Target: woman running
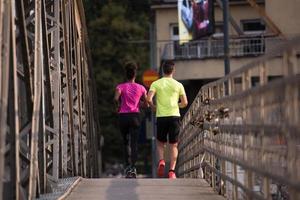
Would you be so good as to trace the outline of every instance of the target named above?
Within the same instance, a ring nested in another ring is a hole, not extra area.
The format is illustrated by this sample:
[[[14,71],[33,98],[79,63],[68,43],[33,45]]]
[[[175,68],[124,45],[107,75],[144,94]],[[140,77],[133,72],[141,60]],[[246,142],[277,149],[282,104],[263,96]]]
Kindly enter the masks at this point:
[[[124,143],[125,161],[125,174],[126,178],[136,178],[136,169],[135,165],[137,158],[137,148],[138,134],[140,125],[139,106],[141,100],[143,104],[146,103],[146,89],[142,85],[135,83],[136,74],[137,70],[137,65],[134,63],[127,63],[125,66],[125,73],[127,81],[118,85],[115,91],[115,95],[114,99],[117,106],[119,116],[119,120],[120,130],[122,134]]]

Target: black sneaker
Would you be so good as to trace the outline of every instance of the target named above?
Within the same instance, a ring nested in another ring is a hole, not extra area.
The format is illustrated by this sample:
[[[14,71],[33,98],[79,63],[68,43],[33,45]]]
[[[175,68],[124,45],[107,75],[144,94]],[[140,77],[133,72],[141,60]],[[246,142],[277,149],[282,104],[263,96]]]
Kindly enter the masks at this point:
[[[129,178],[136,178],[137,174],[136,169],[135,167],[130,167],[128,171],[126,172],[126,176],[124,177]]]
[[[126,178],[128,174],[129,175],[131,170],[131,166],[127,166],[124,170],[124,174]]]
[[[136,178],[137,176],[137,172],[135,167],[132,167],[130,173],[131,171],[131,178]]]

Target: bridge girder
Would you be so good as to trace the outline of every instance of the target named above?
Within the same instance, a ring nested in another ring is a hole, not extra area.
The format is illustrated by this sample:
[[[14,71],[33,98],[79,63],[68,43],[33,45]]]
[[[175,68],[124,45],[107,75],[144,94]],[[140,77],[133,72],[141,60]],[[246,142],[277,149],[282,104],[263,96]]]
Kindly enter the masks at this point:
[[[32,199],[44,193],[51,192],[52,185],[60,178],[73,176],[98,177],[100,172],[98,164],[100,159],[99,136],[99,121],[95,112],[96,100],[94,85],[89,84],[93,81],[83,8],[81,0],[72,1],[42,0],[0,0],[0,97],[1,101],[0,128],[0,199]]]

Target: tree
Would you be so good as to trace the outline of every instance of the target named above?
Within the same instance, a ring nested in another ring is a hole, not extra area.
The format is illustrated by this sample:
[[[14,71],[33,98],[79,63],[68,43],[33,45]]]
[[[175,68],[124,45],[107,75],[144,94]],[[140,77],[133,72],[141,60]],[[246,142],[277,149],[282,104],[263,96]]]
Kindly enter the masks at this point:
[[[118,162],[122,162],[122,142],[117,124],[117,115],[113,104],[112,103],[114,92],[116,85],[124,80],[123,75],[123,64],[127,61],[136,61],[140,67],[139,74],[149,65],[148,59],[149,51],[148,44],[138,44],[129,42],[132,40],[143,40],[148,38],[148,30],[149,2],[145,1],[121,0],[123,1],[100,1],[91,0],[84,2],[85,6],[90,44],[97,88],[98,102],[98,108],[101,128],[101,132],[104,136],[105,142],[103,152],[104,162],[109,163]],[[139,75],[137,81],[141,80]]]

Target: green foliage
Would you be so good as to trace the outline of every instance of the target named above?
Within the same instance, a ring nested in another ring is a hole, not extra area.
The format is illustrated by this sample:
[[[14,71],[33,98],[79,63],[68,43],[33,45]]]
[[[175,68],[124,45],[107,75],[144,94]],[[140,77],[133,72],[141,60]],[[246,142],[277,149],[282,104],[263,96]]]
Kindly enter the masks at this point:
[[[85,7],[90,45],[95,74],[94,74],[97,86],[98,104],[98,108],[101,128],[101,132],[104,136],[105,141],[105,145],[103,149],[104,162],[122,162],[122,154],[123,150],[122,143],[122,139],[118,127],[117,115],[114,110],[113,99],[114,91],[117,84],[124,81],[123,74],[123,64],[127,61],[132,60],[138,63],[139,67],[139,75],[137,80],[140,80],[140,76],[142,71],[149,66],[149,44],[146,43],[140,44],[129,42],[133,40],[144,40],[148,39],[148,19],[150,7],[149,1],[131,0],[108,1],[92,0],[85,0]]]

